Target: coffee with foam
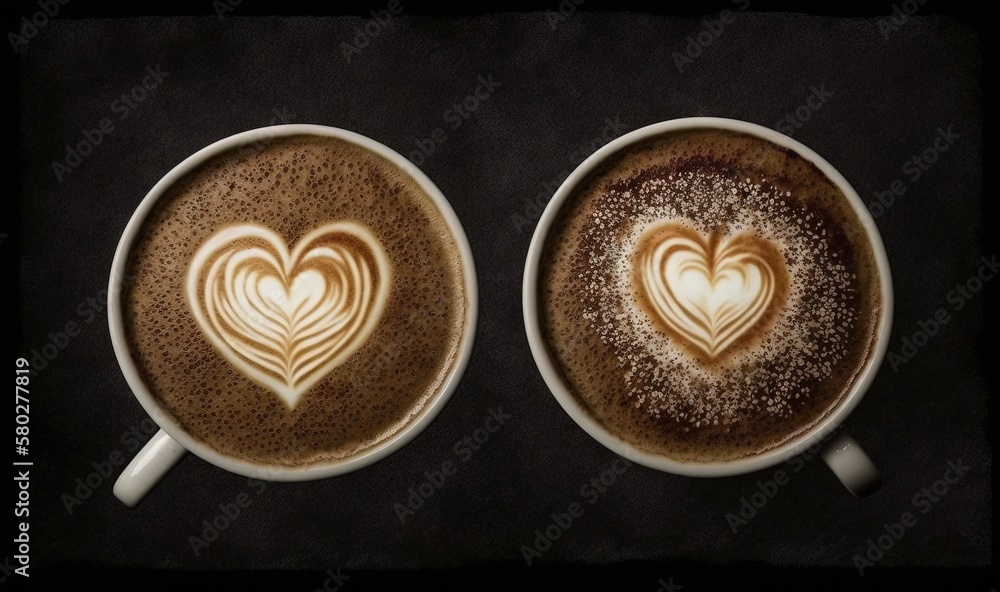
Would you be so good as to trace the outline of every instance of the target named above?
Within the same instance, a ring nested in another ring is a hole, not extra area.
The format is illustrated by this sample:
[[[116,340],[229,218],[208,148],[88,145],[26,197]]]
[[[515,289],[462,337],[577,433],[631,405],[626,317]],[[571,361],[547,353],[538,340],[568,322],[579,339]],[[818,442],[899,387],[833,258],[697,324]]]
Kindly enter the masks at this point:
[[[782,445],[815,426],[843,400],[870,354],[881,305],[878,272],[865,230],[844,194],[815,165],[793,152],[751,135],[722,130],[704,129],[669,134],[631,147],[611,157],[568,197],[545,241],[539,274],[539,310],[550,353],[571,392],[598,423],[641,450],[683,461],[710,462],[745,458]]]
[[[122,297],[126,331],[139,372],[157,401],[186,431],[224,455],[260,464],[298,467],[346,459],[386,442],[416,419],[440,390],[457,360],[468,306],[460,251],[445,218],[417,182],[387,159],[341,139],[292,135],[248,150],[236,150],[217,156],[180,180],[157,202],[131,252],[126,273],[133,277]]]

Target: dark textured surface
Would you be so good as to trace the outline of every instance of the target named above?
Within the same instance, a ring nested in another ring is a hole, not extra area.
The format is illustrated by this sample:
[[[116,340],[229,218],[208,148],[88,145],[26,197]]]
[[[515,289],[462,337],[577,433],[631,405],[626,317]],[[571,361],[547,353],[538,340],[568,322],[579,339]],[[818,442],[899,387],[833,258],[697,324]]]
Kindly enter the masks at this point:
[[[909,510],[917,520],[879,565],[979,565],[991,563],[991,463],[985,439],[987,396],[979,358],[981,299],[975,295],[957,312],[946,296],[979,269],[981,154],[980,60],[973,31],[939,18],[914,18],[884,40],[875,21],[741,14],[680,73],[672,56],[703,28],[700,20],[624,15],[576,15],[553,30],[544,14],[448,20],[400,17],[348,62],[340,51],[362,19],[199,19],[54,22],[31,42],[22,59],[21,87],[24,157],[22,292],[26,352],[53,343],[65,346],[33,381],[33,559],[38,566],[62,561],[193,569],[441,566],[520,558],[520,549],[574,501],[585,509],[542,560],[601,562],[636,559],[853,566],[852,558]],[[793,135],[829,159],[868,201],[898,178],[908,189],[877,219],[891,260],[897,295],[892,352],[940,308],[947,308],[950,321],[897,373],[887,364],[866,399],[846,424],[884,472],[885,489],[865,501],[849,496],[818,459],[783,467],[792,478],[734,535],[725,517],[777,470],[718,480],[692,480],[633,466],[591,506],[580,488],[616,458],[579,429],[548,394],[529,354],[521,322],[520,275],[536,212],[524,201],[551,194],[556,182],[596,147],[610,121],[607,138],[661,120],[698,114],[732,117],[772,126],[823,85],[832,94]],[[480,273],[481,313],[475,353],[458,392],[433,424],[402,451],[371,467],[340,478],[300,484],[249,482],[188,455],[134,511],[113,498],[108,478],[69,513],[65,499],[108,456],[132,455],[128,432],[145,418],[116,365],[103,314],[103,289],[118,237],[138,202],[160,177],[189,154],[231,133],[278,122],[274,109],[295,115],[293,122],[347,127],[407,154],[440,126],[447,137],[420,166],[451,200],[468,233]],[[74,171],[57,180],[51,163],[106,117],[115,127]],[[402,525],[393,508],[447,459],[459,469]],[[252,504],[196,557],[188,540],[243,492]],[[465,462],[452,450],[498,407],[513,417]],[[916,180],[902,171],[903,162],[932,144],[940,126],[961,136]],[[448,109],[476,89],[480,75],[501,84],[457,130],[445,119]],[[913,496],[936,481],[956,458],[971,468],[923,515]],[[124,118],[115,100],[158,65],[170,75]],[[67,341],[57,336],[70,321],[82,330]]]

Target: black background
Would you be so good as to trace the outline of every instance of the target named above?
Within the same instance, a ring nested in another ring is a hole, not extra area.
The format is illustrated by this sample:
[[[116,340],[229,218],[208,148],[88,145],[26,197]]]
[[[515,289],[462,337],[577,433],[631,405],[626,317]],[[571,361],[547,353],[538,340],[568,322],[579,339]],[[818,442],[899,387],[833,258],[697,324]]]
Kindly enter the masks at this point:
[[[248,0],[220,20],[209,1],[192,8],[150,9],[145,18],[81,19],[107,9],[69,4],[16,57],[10,49],[9,130],[20,146],[7,186],[20,201],[6,200],[0,252],[12,264],[20,315],[11,330],[20,356],[39,350],[72,320],[83,328],[32,382],[32,567],[38,582],[71,581],[81,587],[150,582],[168,587],[211,581],[299,590],[321,588],[329,568],[351,575],[343,590],[373,586],[518,585],[549,580],[564,588],[608,584],[617,589],[656,590],[661,579],[694,591],[732,583],[822,587],[857,586],[989,590],[991,581],[991,449],[987,439],[995,311],[993,283],[956,313],[945,297],[977,272],[980,256],[994,254],[982,196],[996,193],[983,174],[984,137],[993,124],[983,116],[997,73],[982,61],[990,46],[986,17],[929,4],[885,40],[876,21],[892,12],[887,3],[853,15],[820,5],[819,16],[777,12],[788,7],[755,3],[679,72],[673,57],[729,3],[686,8],[686,15],[650,15],[637,6],[584,6],[554,29],[542,3],[536,12],[433,15],[415,3],[348,63],[340,48],[382,3],[340,8],[361,16],[270,18],[308,7],[256,7]],[[897,295],[893,353],[942,307],[952,319],[897,373],[886,363],[869,395],[845,424],[880,466],[887,484],[863,502],[848,495],[818,458],[811,460],[735,535],[725,520],[775,469],[723,480],[692,480],[634,466],[529,569],[518,550],[580,496],[580,488],[616,458],[573,424],[547,392],[527,349],[520,311],[520,276],[534,220],[529,201],[574,168],[580,149],[589,154],[610,119],[621,121],[620,134],[661,120],[698,115],[733,117],[772,127],[803,104],[815,85],[834,94],[793,134],[835,165],[869,203],[898,178],[909,188],[877,220],[889,254]],[[294,122],[351,128],[407,155],[438,126],[448,137],[420,166],[451,201],[469,236],[479,272],[480,316],[475,352],[460,388],[435,422],[408,446],[382,462],[344,477],[298,484],[252,484],[189,455],[132,511],[110,494],[114,474],[69,515],[62,498],[114,451],[128,451],[120,437],[145,417],[117,368],[103,314],[88,324],[80,306],[101,297],[119,234],[144,193],[170,168],[198,149],[229,134],[274,123],[275,111],[294,114]],[[933,483],[956,458],[971,470],[861,579],[852,559],[913,505],[912,496]],[[478,428],[497,405],[514,417],[403,525],[392,508],[446,460],[455,460],[452,445]],[[243,491],[254,501],[199,557],[193,554],[187,538]],[[50,165],[107,116],[116,128],[60,183]],[[158,64],[170,77],[123,120],[110,104]],[[961,136],[916,182],[900,170],[905,160],[931,146],[940,126]],[[454,131],[441,116],[490,74],[501,86]],[[6,21],[5,34],[39,7],[28,2]]]

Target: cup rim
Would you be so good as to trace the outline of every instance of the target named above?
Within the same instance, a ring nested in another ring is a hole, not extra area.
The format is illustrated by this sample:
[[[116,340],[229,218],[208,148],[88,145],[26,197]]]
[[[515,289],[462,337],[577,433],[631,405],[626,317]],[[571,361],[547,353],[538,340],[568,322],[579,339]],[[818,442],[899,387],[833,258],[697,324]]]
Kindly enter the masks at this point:
[[[243,476],[274,481],[306,481],[344,474],[371,465],[402,448],[433,422],[457,388],[471,356],[478,319],[478,285],[472,251],[462,224],[445,196],[427,176],[408,160],[392,149],[366,136],[340,128],[311,124],[286,124],[252,129],[223,138],[197,151],[175,166],[155,184],[136,208],[122,234],[112,262],[108,293],[108,318],[113,347],[120,367],[132,392],[143,408],[162,429],[188,451],[220,468]],[[466,297],[465,322],[456,358],[439,390],[410,423],[384,442],[346,459],[297,467],[257,463],[224,455],[187,432],[160,406],[139,374],[128,345],[122,316],[121,295],[125,266],[140,229],[156,202],[182,177],[215,156],[247,145],[295,135],[306,135],[336,138],[364,148],[394,164],[415,180],[434,203],[447,223],[460,253]]]
[[[764,126],[740,120],[712,117],[692,117],[662,121],[630,132],[608,143],[582,162],[561,184],[541,214],[528,250],[523,280],[522,303],[525,328],[533,358],[550,392],[569,416],[588,434],[609,449],[632,461],[657,470],[692,477],[721,477],[743,474],[767,468],[788,460],[815,445],[835,430],[857,406],[875,379],[888,347],[893,315],[893,286],[887,254],[876,224],[861,198],[846,179],[825,159],[799,141]],[[542,250],[558,211],[577,186],[612,155],[652,137],[693,129],[719,129],[747,133],[794,151],[820,169],[846,196],[864,228],[872,249],[880,277],[882,308],[869,358],[855,379],[850,392],[812,428],[788,442],[758,455],[723,462],[695,462],[681,461],[641,450],[610,432],[588,413],[563,381],[542,335],[538,311],[538,275]]]

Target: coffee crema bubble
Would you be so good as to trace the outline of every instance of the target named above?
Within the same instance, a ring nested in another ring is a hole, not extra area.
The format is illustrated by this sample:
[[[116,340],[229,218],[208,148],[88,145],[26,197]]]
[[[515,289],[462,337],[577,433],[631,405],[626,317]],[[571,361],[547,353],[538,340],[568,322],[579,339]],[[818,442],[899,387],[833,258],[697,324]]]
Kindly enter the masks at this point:
[[[298,467],[348,459],[384,443],[417,420],[440,391],[458,359],[468,306],[460,249],[444,216],[421,186],[401,168],[363,147],[335,138],[305,135],[274,138],[250,151],[237,149],[218,155],[177,181],[158,201],[144,220],[125,269],[134,279],[121,294],[126,333],[141,377],[161,407],[189,434],[225,456],[265,465]]]
[[[599,424],[639,449],[683,461],[709,462],[745,458],[779,446],[810,429],[838,406],[870,356],[881,305],[880,280],[867,234],[845,195],[817,168],[798,154],[751,135],[715,129],[701,129],[665,135],[628,148],[610,158],[571,194],[560,210],[543,247],[539,281],[540,316],[549,351],[570,391]]]

